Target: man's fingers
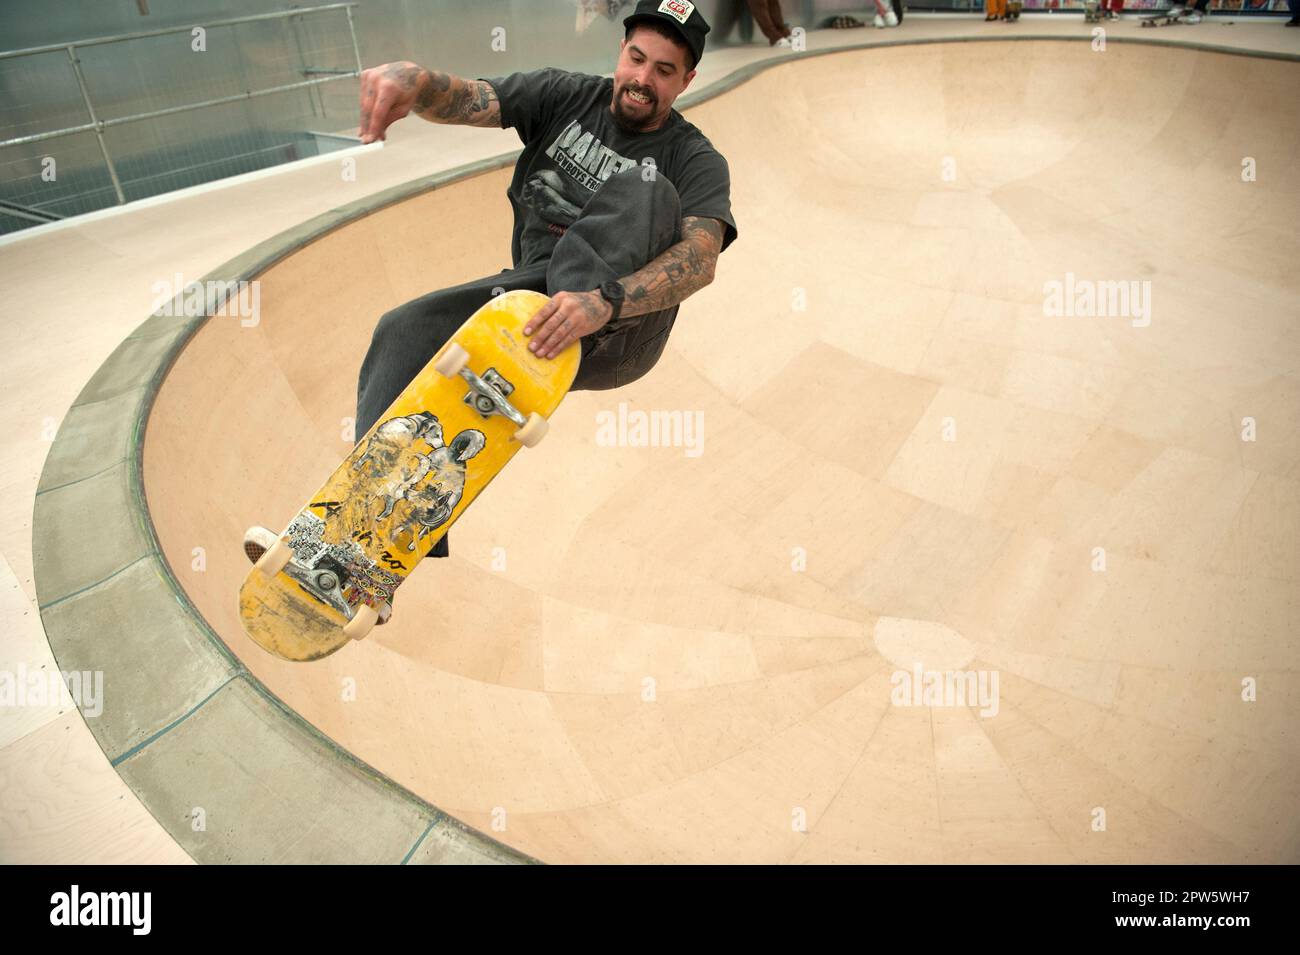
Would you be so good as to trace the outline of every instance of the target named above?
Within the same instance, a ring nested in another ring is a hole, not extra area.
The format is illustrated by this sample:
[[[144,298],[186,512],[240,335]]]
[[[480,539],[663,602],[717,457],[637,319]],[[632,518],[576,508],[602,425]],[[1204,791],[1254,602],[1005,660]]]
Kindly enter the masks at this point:
[[[539,355],[545,354],[551,342],[558,334],[562,334],[561,325],[563,321],[562,317],[557,314],[550,317],[533,336],[530,348]]]
[[[375,101],[371,109],[371,120],[366,133],[375,138],[383,138],[385,131],[392,121],[398,117],[389,118],[389,114],[392,109],[395,99],[394,92],[390,89],[377,94]]]
[[[536,353],[543,356],[549,356],[556,352],[561,344],[574,333],[574,326],[572,321],[561,313],[556,313],[538,335],[533,338],[537,346]]]
[[[543,326],[547,320],[558,308],[558,304],[552,299],[542,306],[526,324],[523,331],[525,335],[533,335],[537,329]]]
[[[529,347],[538,356],[552,358],[579,338],[580,332],[578,319],[563,309],[563,302],[553,298],[533,316],[525,326],[524,333],[531,336]]]
[[[547,358],[553,358],[567,346],[572,336],[572,331],[562,330],[558,330],[557,334],[553,335],[547,343],[539,345],[537,353],[540,357]]]
[[[572,339],[571,335],[566,334],[547,351],[542,356],[549,359],[554,358],[564,350],[571,343]]]

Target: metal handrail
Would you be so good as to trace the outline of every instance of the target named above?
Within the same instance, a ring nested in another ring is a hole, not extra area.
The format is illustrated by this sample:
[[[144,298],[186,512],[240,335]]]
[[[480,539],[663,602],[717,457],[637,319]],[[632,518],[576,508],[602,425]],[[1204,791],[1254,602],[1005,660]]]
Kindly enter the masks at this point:
[[[238,23],[285,18],[336,9],[350,9],[357,6],[358,2],[343,2],[331,4],[248,16],[168,28],[58,43],[12,51],[0,51],[0,59],[57,51],[70,47],[83,47],[152,37],[174,33],[188,33],[199,27],[204,29],[234,25]]]
[[[358,2],[343,2],[176,27],[74,41],[0,52],[0,60],[64,51],[68,54],[90,122],[78,125],[0,141],[0,148],[36,143],[79,133],[94,132],[119,205],[127,201],[104,137],[104,129],[129,123],[318,85],[359,76],[362,69],[352,9]],[[76,52],[78,48],[179,33],[188,33],[197,28],[210,29],[250,22],[274,20],[325,12],[333,10],[345,10],[356,66],[356,70],[312,70],[313,73],[330,73],[324,77],[221,97],[105,120],[98,117]]]
[[[72,134],[100,130],[133,122],[210,106],[223,104],[291,90],[314,86],[340,79],[355,77],[357,73],[349,71],[321,79],[304,81],[202,101],[113,119],[97,120],[78,126],[0,141],[0,147],[37,142]]]

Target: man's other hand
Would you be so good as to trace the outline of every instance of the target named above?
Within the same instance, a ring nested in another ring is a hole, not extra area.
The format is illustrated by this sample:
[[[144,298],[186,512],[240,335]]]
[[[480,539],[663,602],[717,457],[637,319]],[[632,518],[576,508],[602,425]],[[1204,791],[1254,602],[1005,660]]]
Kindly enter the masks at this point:
[[[599,289],[588,292],[559,291],[528,321],[523,330],[524,334],[532,337],[529,348],[542,358],[552,359],[579,338],[593,333],[608,323],[613,314],[613,306],[601,296]]]

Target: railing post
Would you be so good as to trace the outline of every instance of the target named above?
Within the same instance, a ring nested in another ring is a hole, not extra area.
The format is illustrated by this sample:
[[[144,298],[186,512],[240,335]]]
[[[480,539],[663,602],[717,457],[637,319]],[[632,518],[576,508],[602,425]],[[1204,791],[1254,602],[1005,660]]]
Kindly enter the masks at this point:
[[[345,8],[349,26],[356,63],[356,69],[358,78],[363,69],[356,37],[352,7],[350,5]]]
[[[109,173],[119,204],[126,204],[125,196],[118,176],[107,147],[103,132],[103,127],[95,112],[74,46],[70,44],[65,47],[70,58],[83,99],[91,120],[95,125],[95,132],[104,161]]]

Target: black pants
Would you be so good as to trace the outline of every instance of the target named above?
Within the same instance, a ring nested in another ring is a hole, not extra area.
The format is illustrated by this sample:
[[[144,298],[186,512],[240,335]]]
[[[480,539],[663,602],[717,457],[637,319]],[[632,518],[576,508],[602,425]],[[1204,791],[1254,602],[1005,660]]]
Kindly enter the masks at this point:
[[[433,292],[399,306],[381,316],[359,374],[355,433],[365,435],[389,406],[472,313],[503,291],[526,289],[553,295],[561,291],[592,291],[606,280],[622,278],[637,271],[681,239],[680,201],[673,183],[659,173],[648,179],[638,165],[610,177],[592,197],[556,244],[549,260]],[[676,317],[678,305],[658,312],[624,318],[581,339],[582,357],[573,390],[608,390],[635,381],[651,369],[662,353]],[[448,556],[448,535],[444,535],[430,552],[430,556]]]

